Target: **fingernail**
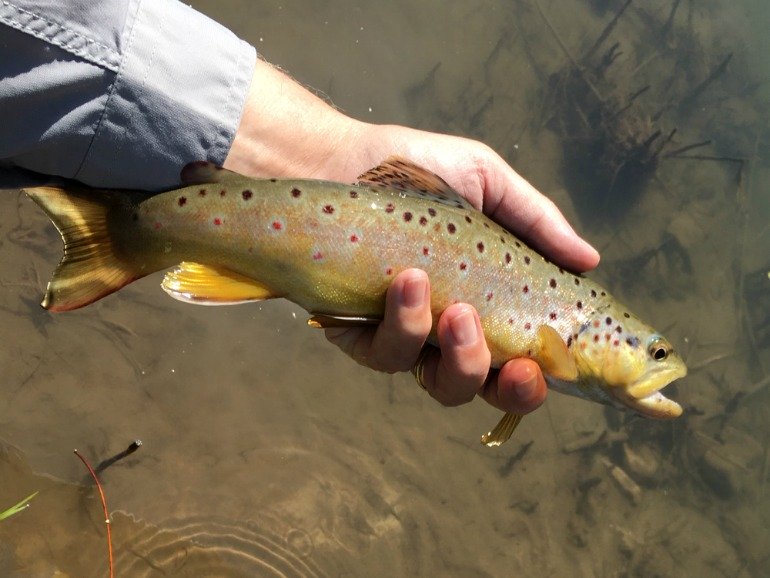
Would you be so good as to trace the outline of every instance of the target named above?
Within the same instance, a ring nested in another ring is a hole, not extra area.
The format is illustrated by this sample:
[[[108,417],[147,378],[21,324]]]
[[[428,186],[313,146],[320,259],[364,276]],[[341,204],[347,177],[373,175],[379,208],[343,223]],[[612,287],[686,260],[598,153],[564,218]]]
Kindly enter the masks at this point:
[[[426,286],[424,278],[414,278],[406,281],[404,284],[401,297],[402,304],[409,308],[417,308],[422,306],[425,301]]]
[[[456,344],[460,346],[468,346],[474,344],[478,337],[478,333],[475,320],[472,311],[466,310],[453,318],[449,324],[452,336]]]
[[[532,375],[529,379],[517,385],[514,389],[516,396],[523,402],[528,402],[535,396],[537,388],[537,375]]]

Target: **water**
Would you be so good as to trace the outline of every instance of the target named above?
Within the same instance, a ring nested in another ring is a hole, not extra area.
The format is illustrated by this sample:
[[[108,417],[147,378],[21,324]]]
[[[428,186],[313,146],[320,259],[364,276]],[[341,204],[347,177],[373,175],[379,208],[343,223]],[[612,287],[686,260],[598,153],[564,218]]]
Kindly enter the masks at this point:
[[[623,119],[637,136],[651,127],[641,121],[658,112],[662,138],[679,129],[663,153],[708,139],[713,143],[681,154],[743,160],[661,159],[654,173],[603,171],[584,159],[602,159],[593,132],[575,130],[573,101],[581,85],[567,84],[568,60],[533,1],[296,2],[193,2],[195,6],[232,28],[301,81],[322,91],[347,113],[374,122],[393,122],[470,136],[488,142],[553,199],[604,257],[595,277],[681,347],[691,374],[672,390],[687,412],[672,424],[642,420],[557,394],[523,423],[512,442],[495,451],[482,447],[477,440],[500,416],[480,401],[457,409],[439,407],[408,376],[381,376],[358,367],[304,325],[305,313],[285,301],[233,308],[198,308],[171,301],[158,289],[158,274],[84,310],[52,317],[37,306],[46,281],[60,255],[60,240],[41,212],[12,190],[0,195],[0,365],[3,377],[0,401],[0,510],[39,489],[30,509],[0,524],[0,574],[7,576],[104,576],[107,570],[104,525],[96,493],[72,448],[98,463],[140,437],[143,448],[105,471],[102,478],[112,512],[118,576],[284,575],[373,576],[769,576],[768,397],[770,390],[770,229],[767,26],[770,17],[765,3],[681,3],[668,37],[657,37],[673,4],[653,1],[631,5],[597,53],[598,58],[616,41],[624,52],[595,83],[603,97],[624,98],[650,84]],[[584,55],[621,3],[539,1],[541,9],[574,59]],[[727,69],[693,98],[687,97],[732,52]]]

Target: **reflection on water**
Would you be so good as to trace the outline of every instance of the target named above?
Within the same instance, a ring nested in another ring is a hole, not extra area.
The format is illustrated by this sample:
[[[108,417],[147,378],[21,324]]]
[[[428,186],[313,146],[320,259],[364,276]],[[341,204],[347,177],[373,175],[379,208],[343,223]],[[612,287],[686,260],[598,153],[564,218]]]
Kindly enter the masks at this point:
[[[580,62],[625,2],[445,2],[354,3],[341,1],[295,2],[194,2],[353,115],[377,122],[398,122],[474,136],[494,147],[554,199],[603,254],[603,264],[594,276],[679,345],[691,370],[672,395],[688,408],[674,423],[654,423],[559,395],[526,421],[510,444],[494,451],[478,446],[478,435],[496,421],[498,413],[479,402],[455,410],[438,407],[406,376],[376,375],[356,366],[304,325],[304,313],[284,301],[232,308],[195,308],[168,300],[150,277],[85,310],[52,317],[37,306],[44,284],[60,255],[60,241],[43,214],[12,190],[0,195],[0,366],[2,370],[0,473],[0,510],[39,489],[30,509],[0,524],[0,572],[3,576],[104,575],[106,559],[100,507],[93,487],[70,450],[76,446],[96,463],[141,437],[142,449],[104,471],[103,479],[113,517],[118,575],[268,575],[379,575],[762,576],[770,562],[768,471],[770,367],[770,211],[766,85],[769,66],[753,37],[764,4],[744,8],[677,2],[631,3],[584,67],[601,92],[619,110],[637,92],[626,129],[632,136],[675,133],[632,197],[599,173],[591,186],[591,160],[581,161],[582,175],[572,174],[593,123],[563,95],[570,55]],[[677,154],[696,158],[665,158],[667,152],[708,140],[712,143]]]

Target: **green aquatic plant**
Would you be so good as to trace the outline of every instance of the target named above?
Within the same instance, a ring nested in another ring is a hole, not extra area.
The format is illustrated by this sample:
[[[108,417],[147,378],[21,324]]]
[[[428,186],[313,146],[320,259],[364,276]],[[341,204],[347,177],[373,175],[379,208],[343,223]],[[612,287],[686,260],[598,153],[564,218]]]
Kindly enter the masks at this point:
[[[12,516],[20,512],[28,507],[30,501],[40,492],[36,491],[31,494],[11,507],[4,511],[0,513],[0,520],[3,520]]]

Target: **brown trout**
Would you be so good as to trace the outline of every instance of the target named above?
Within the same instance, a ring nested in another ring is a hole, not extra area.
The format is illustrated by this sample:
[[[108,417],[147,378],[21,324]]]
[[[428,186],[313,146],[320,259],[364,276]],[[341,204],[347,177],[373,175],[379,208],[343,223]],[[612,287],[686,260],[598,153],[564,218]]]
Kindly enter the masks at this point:
[[[55,312],[83,307],[152,272],[176,266],[162,281],[162,288],[174,298],[191,303],[223,305],[283,297],[300,305],[313,315],[311,325],[322,326],[373,323],[382,318],[386,290],[396,274],[413,266],[428,272],[434,325],[442,311],[451,304],[464,301],[477,308],[495,368],[517,357],[530,357],[540,365],[551,389],[633,411],[650,418],[675,418],[683,409],[659,390],[687,373],[685,364],[668,341],[590,280],[557,267],[469,204],[436,175],[402,159],[390,159],[361,176],[356,185],[313,180],[251,179],[206,163],[189,164],[181,173],[185,187],[158,194],[45,185],[24,190],[49,215],[63,237],[64,255],[47,288],[42,306]],[[510,436],[521,417],[507,413],[495,429],[481,438],[488,445],[499,445]]]

